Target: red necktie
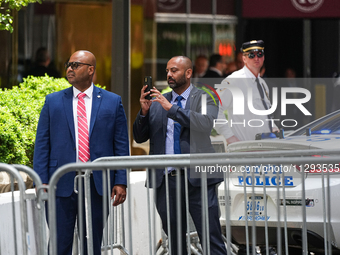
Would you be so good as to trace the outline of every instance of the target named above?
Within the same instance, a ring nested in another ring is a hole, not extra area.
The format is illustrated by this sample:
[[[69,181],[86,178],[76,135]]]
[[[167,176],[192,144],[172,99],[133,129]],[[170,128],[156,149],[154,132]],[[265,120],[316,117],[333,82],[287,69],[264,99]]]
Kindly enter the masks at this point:
[[[89,135],[87,121],[86,113],[85,102],[83,97],[87,95],[84,93],[79,93],[78,96],[77,112],[78,126],[78,145],[79,159],[83,162],[87,162],[90,158],[89,139]]]

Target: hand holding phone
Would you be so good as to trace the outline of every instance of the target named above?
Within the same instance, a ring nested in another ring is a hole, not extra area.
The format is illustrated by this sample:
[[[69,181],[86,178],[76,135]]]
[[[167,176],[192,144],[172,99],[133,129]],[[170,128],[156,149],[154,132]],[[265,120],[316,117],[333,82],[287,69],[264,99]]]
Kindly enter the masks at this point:
[[[150,76],[145,76],[144,81],[144,85],[148,85],[145,90],[144,92],[149,92],[152,88],[152,77]],[[151,98],[150,94],[149,94],[145,96],[145,99],[150,100],[151,100]]]

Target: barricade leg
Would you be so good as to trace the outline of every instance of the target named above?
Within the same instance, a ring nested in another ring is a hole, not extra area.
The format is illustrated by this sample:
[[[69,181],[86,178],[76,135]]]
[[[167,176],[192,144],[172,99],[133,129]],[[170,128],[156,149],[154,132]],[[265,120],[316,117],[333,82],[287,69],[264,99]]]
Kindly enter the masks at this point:
[[[19,172],[12,166],[0,162],[0,171],[4,171],[11,175],[11,185],[12,195],[11,199],[13,220],[13,232],[15,241],[13,249],[14,249],[15,254],[22,253],[20,254],[26,255],[30,246],[28,245],[28,241],[29,234],[28,230],[27,209],[25,192],[26,188],[25,184]],[[19,189],[19,195],[20,222],[20,226],[21,234],[20,232],[21,240],[18,238],[17,231],[16,212],[15,214],[16,209],[15,207],[14,192],[13,194],[14,188],[14,177],[17,181]],[[18,244],[16,241],[19,239],[21,242],[21,250],[18,249]]]

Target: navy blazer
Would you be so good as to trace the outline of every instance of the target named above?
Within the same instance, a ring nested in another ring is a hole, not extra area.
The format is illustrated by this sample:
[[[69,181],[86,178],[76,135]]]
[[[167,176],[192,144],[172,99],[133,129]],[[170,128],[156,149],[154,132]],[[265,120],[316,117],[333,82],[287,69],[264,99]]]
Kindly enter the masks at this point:
[[[134,138],[137,143],[141,143],[150,139],[150,155],[165,154],[165,148],[168,117],[181,124],[180,145],[182,154],[197,153],[213,153],[214,150],[211,144],[210,135],[213,125],[213,120],[217,118],[218,108],[211,97],[207,94],[207,115],[201,115],[201,95],[205,92],[193,86],[186,104],[185,109],[181,108],[176,104],[171,107],[169,111],[166,111],[158,102],[152,103],[148,113],[145,117],[142,117],[139,112],[135,120],[133,127],[133,132]],[[161,185],[164,173],[164,169],[158,169],[156,172],[156,188]],[[190,171],[188,171],[188,176],[190,183],[194,186],[200,186],[201,180],[197,178],[190,178]],[[224,180],[221,178],[208,178],[208,185],[215,184]],[[172,97],[172,92],[164,94],[164,95],[170,103]],[[150,181],[150,188],[152,185]]]
[[[76,154],[75,131],[73,113],[73,86],[64,90],[47,95],[40,116],[36,136],[33,165],[34,169],[39,175],[43,183],[48,183],[50,178],[57,168],[76,161]],[[100,157],[109,156],[124,156],[129,155],[129,145],[126,116],[121,101],[121,97],[117,95],[94,86],[89,135],[90,151],[90,160],[92,161]],[[66,197],[70,196],[73,192],[75,172],[70,172],[62,176],[58,183],[56,192],[57,196]],[[118,184],[122,184],[126,185],[126,170],[119,170],[112,173],[110,178],[112,186]],[[102,196],[102,172],[94,171],[93,176],[97,192]]]

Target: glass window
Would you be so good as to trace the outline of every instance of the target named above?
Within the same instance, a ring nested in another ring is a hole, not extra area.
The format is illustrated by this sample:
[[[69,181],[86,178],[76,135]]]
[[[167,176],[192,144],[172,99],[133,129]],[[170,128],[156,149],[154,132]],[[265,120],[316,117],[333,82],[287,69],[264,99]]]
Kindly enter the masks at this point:
[[[195,60],[197,56],[202,55],[203,55],[209,58],[209,57],[212,53],[213,38],[212,37],[212,25],[210,24],[191,24],[190,39],[190,56],[193,61]]]
[[[294,136],[305,135],[306,133],[306,129],[311,129],[311,134],[339,134],[340,132],[340,111],[337,111],[325,117],[319,119],[311,123],[310,124],[299,129],[295,132],[291,133],[292,134],[288,136]]]
[[[219,53],[221,55],[225,56],[225,59],[227,63],[234,61],[235,51],[236,51],[235,42],[235,26],[231,24],[220,24],[216,26],[216,28],[215,51],[215,53]]]
[[[186,24],[158,23],[157,26],[157,80],[166,80],[166,75],[165,71],[167,62],[171,57],[179,55],[186,55]]]
[[[57,5],[57,13],[58,17],[63,17],[57,19],[57,23],[58,67],[62,66],[70,56],[74,52],[79,49],[85,49],[91,51],[96,57],[97,62],[96,75],[94,79],[94,83],[104,85],[110,90],[111,78],[111,58],[112,36],[112,9],[110,4],[94,4],[82,5],[74,3],[61,3]]]

